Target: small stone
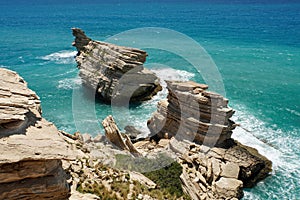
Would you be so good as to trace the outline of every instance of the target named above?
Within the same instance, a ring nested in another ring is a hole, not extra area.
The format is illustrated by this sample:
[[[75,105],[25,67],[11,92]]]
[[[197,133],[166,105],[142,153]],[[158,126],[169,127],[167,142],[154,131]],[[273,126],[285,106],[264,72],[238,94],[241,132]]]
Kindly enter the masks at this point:
[[[218,195],[219,197],[228,198],[241,198],[243,194],[242,190],[243,184],[243,182],[239,180],[232,178],[227,178],[221,177],[220,180],[215,183],[214,188],[215,186],[215,191]]]
[[[158,144],[158,145],[162,147],[166,147],[170,142],[170,140],[168,139],[161,139]]]
[[[141,194],[139,194],[137,198],[141,200],[143,199],[143,195]]]
[[[229,178],[233,178],[237,179],[238,178],[240,169],[238,165],[234,163],[230,162],[225,163],[227,164],[222,164],[221,168],[222,168],[221,176]]]
[[[104,135],[100,134],[97,135],[97,136],[93,138],[93,142],[96,143],[104,142],[106,138],[105,137]]]
[[[212,166],[214,179],[213,177],[214,182],[220,175],[221,171],[220,166],[220,164],[218,160],[214,158],[212,158]]]
[[[84,133],[86,134],[82,134],[83,142],[86,143],[90,143],[92,140],[92,138],[90,134]]]

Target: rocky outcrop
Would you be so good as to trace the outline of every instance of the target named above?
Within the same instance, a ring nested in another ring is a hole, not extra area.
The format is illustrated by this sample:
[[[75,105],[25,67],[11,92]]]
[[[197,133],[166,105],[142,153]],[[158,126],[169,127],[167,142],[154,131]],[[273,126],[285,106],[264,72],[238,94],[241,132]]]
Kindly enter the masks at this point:
[[[102,124],[105,130],[105,135],[108,140],[119,148],[123,150],[129,151],[131,153],[136,156],[140,156],[141,155],[138,151],[133,145],[128,135],[124,134],[121,133],[114,120],[112,116],[108,116],[107,118],[103,120]]]
[[[148,122],[148,126],[152,134],[159,138],[170,138],[174,136],[179,139],[185,139],[209,146],[221,144],[227,139],[231,138],[232,131],[235,127],[234,122],[229,119],[234,113],[233,109],[232,109],[227,106],[228,100],[218,94],[207,91],[208,85],[200,84],[190,81],[186,82],[168,81],[167,84],[168,93],[167,100],[161,100],[158,104],[158,108],[151,118]]]
[[[63,171],[61,159],[75,157],[74,152],[70,150],[70,146],[62,139],[59,132],[53,124],[48,122],[41,117],[40,101],[38,96],[31,90],[27,88],[27,84],[19,75],[12,71],[0,68],[0,162],[0,199],[67,199],[69,195],[69,189],[65,172]]]
[[[169,93],[166,100],[159,101],[157,110],[148,122],[148,126],[152,134],[152,138],[156,140],[159,144],[162,140],[166,149],[170,149],[178,156],[177,161],[182,165],[183,169],[181,177],[183,187],[185,191],[191,198],[196,200],[209,199],[241,199],[243,195],[242,187],[253,187],[258,181],[267,177],[272,169],[272,163],[268,159],[261,155],[254,149],[243,145],[231,139],[232,130],[237,126],[230,119],[234,112],[232,109],[227,106],[228,100],[218,94],[206,91],[209,86],[188,81],[184,82],[168,81],[167,85]],[[139,148],[141,142],[135,144],[139,151],[142,152]],[[170,139],[167,143],[165,138]]]
[[[266,178],[272,170],[272,163],[268,159],[261,155],[254,149],[243,145],[230,139],[230,147],[226,148],[212,147],[214,148],[203,148],[203,146],[187,141],[179,141],[173,138],[170,141],[169,147],[175,152],[180,153],[179,161],[183,167],[183,171],[181,178],[185,191],[194,199],[230,199],[235,198],[240,199],[243,195],[242,187],[251,187],[260,180]]]
[[[73,34],[75,38],[73,45],[77,48],[78,52],[76,59],[79,69],[79,75],[82,79],[83,84],[96,91],[99,98],[105,101],[111,102],[112,99],[117,103],[132,101],[143,101],[151,99],[161,88],[159,80],[155,74],[144,67],[143,64],[146,59],[147,53],[141,50],[132,48],[119,46],[103,42],[90,40],[81,29],[73,28]]]

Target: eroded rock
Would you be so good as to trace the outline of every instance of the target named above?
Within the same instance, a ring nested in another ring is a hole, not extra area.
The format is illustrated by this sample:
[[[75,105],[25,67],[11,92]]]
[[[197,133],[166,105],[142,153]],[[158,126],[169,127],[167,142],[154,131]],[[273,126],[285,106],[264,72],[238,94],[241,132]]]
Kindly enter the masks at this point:
[[[171,81],[167,82],[168,93],[167,100],[161,100],[158,104],[157,110],[148,122],[148,126],[151,132],[153,139],[160,143],[167,143],[164,140],[169,139],[169,147],[178,157],[178,162],[183,166],[183,172],[181,178],[185,192],[193,199],[199,200],[206,199],[240,199],[243,195],[242,188],[251,186],[268,176],[272,169],[272,163],[268,159],[261,155],[254,149],[243,145],[231,139],[232,130],[237,126],[229,118],[234,114],[234,110],[228,107],[228,100],[220,95],[212,92],[207,91],[208,86],[189,81],[185,82]]]
[[[54,199],[67,199],[70,193],[65,172],[63,171],[61,159],[69,158],[71,159],[76,157],[76,153],[71,150],[69,145],[64,141],[56,127],[41,117],[40,99],[32,90],[28,89],[25,81],[15,72],[5,69],[0,68],[0,162],[0,199],[45,199],[49,198]]]
[[[105,134],[107,139],[115,145],[120,148],[120,149],[129,151],[131,153],[136,156],[140,156],[141,155],[139,151],[135,148],[130,139],[128,135],[124,134],[121,133],[114,120],[112,116],[108,116],[107,118],[103,120],[102,124],[105,130]]]
[[[250,151],[247,151],[245,146],[237,142],[231,142],[233,146],[226,148],[217,147],[211,148],[207,151],[202,146],[186,141],[179,141],[172,137],[169,144],[171,149],[175,152],[179,153],[179,161],[183,168],[183,173],[181,177],[185,191],[194,199],[230,199],[235,198],[240,199],[243,195],[242,187],[243,188],[258,182],[257,181],[267,177],[271,171],[271,162],[266,158],[259,154],[254,154]],[[248,174],[247,179],[245,178],[245,174]],[[217,156],[215,158],[216,152],[218,152]],[[234,153],[235,157],[231,157]],[[242,157],[240,152],[243,152]]]
[[[102,100],[114,103],[119,103],[133,101],[143,101],[151,99],[156,93],[162,89],[159,83],[158,77],[152,72],[144,67],[143,64],[146,61],[147,53],[141,50],[132,48],[119,46],[103,42],[91,40],[91,39],[87,37],[83,31],[77,28],[72,28],[75,39],[73,45],[77,48],[78,52],[76,59],[79,70],[79,76],[81,77],[83,84],[94,90]]]
[[[170,138],[174,136],[178,139],[185,139],[209,146],[219,145],[231,137],[232,131],[235,127],[235,123],[229,119],[235,111],[227,106],[228,100],[220,95],[206,90],[208,86],[203,84],[199,84],[191,81],[186,82],[168,81],[167,84],[168,93],[167,100],[159,101],[157,110],[148,122],[148,126],[151,132],[154,137],[163,138]]]

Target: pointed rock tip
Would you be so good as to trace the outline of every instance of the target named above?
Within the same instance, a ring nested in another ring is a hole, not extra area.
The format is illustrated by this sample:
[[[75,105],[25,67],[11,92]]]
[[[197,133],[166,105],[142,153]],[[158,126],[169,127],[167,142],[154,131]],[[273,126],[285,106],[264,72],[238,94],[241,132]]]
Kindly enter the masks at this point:
[[[72,29],[72,32],[73,36],[81,38],[88,38],[83,30],[79,28],[74,27],[70,29]]]

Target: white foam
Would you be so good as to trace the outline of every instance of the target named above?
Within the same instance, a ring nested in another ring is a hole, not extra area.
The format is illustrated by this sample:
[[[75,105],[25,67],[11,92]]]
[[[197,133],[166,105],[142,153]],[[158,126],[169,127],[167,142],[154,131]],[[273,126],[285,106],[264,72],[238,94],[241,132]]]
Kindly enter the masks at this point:
[[[76,73],[78,69],[76,68],[74,68],[68,71],[66,71],[60,74],[55,75],[52,77],[65,77],[70,75],[68,74],[75,74]]]
[[[164,68],[154,69],[150,69],[162,80],[172,80],[185,81],[189,80],[195,76],[194,74],[183,70],[179,70],[171,68],[166,67]]]
[[[266,199],[294,199],[298,180],[300,180],[300,155],[299,148],[300,142],[299,137],[295,136],[295,131],[285,132],[275,126],[269,128],[265,123],[246,111],[247,109],[242,106],[237,106],[238,108],[236,113],[232,118],[236,123],[241,124],[241,127],[237,127],[234,131],[233,138],[244,144],[255,148],[263,155],[272,161],[273,165],[273,169],[272,176],[262,181],[254,188],[245,192],[245,197],[242,199],[259,199],[260,194],[264,194],[269,197]],[[296,134],[297,130],[295,130]]]
[[[77,52],[78,51],[71,51],[63,50],[58,52],[57,52],[41,57],[42,60],[51,61],[52,61],[58,64],[66,64],[75,63],[75,61],[74,57],[76,56]]]
[[[58,83],[57,88],[60,89],[70,90],[76,88],[74,87],[79,87],[77,86],[81,85],[82,81],[79,77],[75,78],[66,78],[58,81]]]
[[[187,81],[194,77],[195,76],[194,74],[184,70],[179,70],[167,67],[163,67],[163,68],[154,69],[150,69],[160,78],[160,84],[162,85],[163,89],[162,91],[157,94],[159,95],[154,96],[153,101],[150,101],[150,105],[155,104],[156,107],[156,103],[161,99],[166,98],[167,95],[166,82],[164,81],[168,80]],[[146,104],[146,106],[149,105],[149,104]],[[153,102],[154,101],[156,102]]]

